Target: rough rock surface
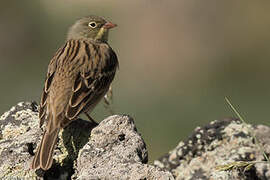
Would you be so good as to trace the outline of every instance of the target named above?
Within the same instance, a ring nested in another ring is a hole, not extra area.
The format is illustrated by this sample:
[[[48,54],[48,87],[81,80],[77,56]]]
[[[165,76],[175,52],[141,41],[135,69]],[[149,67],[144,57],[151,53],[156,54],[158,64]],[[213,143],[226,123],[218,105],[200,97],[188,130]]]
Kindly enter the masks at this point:
[[[240,161],[265,161],[262,153],[259,147],[255,143],[253,138],[250,132],[254,132],[257,138],[263,146],[266,153],[269,157],[270,151],[270,127],[262,125],[254,126],[248,124],[244,124],[237,119],[226,119],[224,120],[214,121],[203,127],[198,127],[188,139],[179,143],[176,148],[171,151],[163,157],[153,163],[164,170],[168,170],[173,173],[174,177],[178,180],[195,180],[199,179],[224,180],[231,180],[235,179],[239,180],[244,179],[259,179],[263,180],[270,179],[270,164],[265,162],[261,163],[256,163],[254,167],[246,171],[242,168],[240,168],[228,171],[217,171],[216,166],[225,165],[229,163]]]
[[[41,137],[41,131],[38,130],[38,113],[35,104],[27,103],[18,103],[18,104],[5,113],[0,117],[0,179],[7,179],[24,178],[22,177],[29,178],[35,177],[35,172],[27,170],[29,166],[28,162],[33,154],[33,144],[40,135]]]
[[[236,119],[229,119],[214,121],[203,127],[198,127],[187,140],[180,142],[177,147],[161,158],[154,162],[155,166],[147,164],[147,151],[146,146],[142,138],[136,129],[134,122],[131,117],[124,115],[119,115],[111,116],[104,120],[96,127],[88,121],[80,120],[75,121],[59,133],[59,140],[56,147],[54,157],[54,162],[52,168],[45,172],[41,170],[33,170],[29,169],[37,144],[40,142],[43,130],[39,128],[38,111],[38,106],[34,103],[28,103],[24,102],[18,104],[5,113],[0,118],[0,179],[78,179],[82,180],[87,179],[176,179],[180,180],[199,179],[227,180],[236,179],[270,179],[270,167],[269,163],[257,163],[250,169],[246,171],[241,168],[225,171],[217,171],[216,167],[234,162],[243,161],[265,161],[262,153],[252,136],[251,133],[253,131],[263,147],[268,157],[270,153],[270,127],[262,125],[255,126],[244,124]]]
[[[129,116],[111,116],[100,123],[98,127],[94,128],[91,134],[91,139],[80,151],[77,161],[76,174],[73,176],[79,179],[149,179],[173,179],[173,177],[168,173],[162,171],[158,168],[147,164],[148,157],[145,143],[142,138],[137,132],[134,122]]]
[[[147,151],[143,140],[137,130],[131,117],[123,115],[118,115],[112,116],[104,120],[96,127],[89,122],[81,120],[77,120],[72,123],[66,128],[59,133],[59,140],[56,147],[54,157],[54,162],[52,168],[45,172],[41,170],[33,170],[29,169],[37,144],[41,141],[42,131],[39,127],[38,112],[36,103],[27,103],[23,102],[18,104],[5,113],[0,118],[0,179],[88,179],[169,179],[174,179],[170,172],[161,169],[147,164]]]

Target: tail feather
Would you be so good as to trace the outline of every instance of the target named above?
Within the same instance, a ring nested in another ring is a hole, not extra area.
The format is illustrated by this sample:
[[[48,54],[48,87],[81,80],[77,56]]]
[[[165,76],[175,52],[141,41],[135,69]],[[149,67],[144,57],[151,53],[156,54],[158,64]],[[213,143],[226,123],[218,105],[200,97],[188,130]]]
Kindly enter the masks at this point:
[[[57,141],[58,131],[59,133],[59,128],[55,128],[54,130],[50,131],[46,131],[42,138],[41,142],[35,154],[31,167],[32,169],[43,168],[41,169],[46,170],[48,169],[52,166],[53,158],[53,154],[55,145]]]

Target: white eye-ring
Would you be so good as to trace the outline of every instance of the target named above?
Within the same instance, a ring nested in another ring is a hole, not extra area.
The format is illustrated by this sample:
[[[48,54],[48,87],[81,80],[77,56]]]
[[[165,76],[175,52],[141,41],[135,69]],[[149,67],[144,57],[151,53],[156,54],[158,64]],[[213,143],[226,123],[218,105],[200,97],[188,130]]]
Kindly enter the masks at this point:
[[[96,22],[92,21],[93,22],[89,22],[88,26],[90,26],[92,28],[96,28],[97,24]]]

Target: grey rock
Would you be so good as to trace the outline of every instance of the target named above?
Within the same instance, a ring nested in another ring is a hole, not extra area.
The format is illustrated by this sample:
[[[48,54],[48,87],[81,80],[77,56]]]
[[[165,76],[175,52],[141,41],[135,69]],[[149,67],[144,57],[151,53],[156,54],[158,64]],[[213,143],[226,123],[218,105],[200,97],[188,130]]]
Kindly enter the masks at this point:
[[[45,172],[41,170],[33,170],[29,169],[37,144],[39,144],[44,128],[39,128],[38,107],[35,103],[22,102],[13,107],[0,117],[0,179],[81,179],[79,180],[97,179],[176,179],[180,180],[185,179],[217,179],[221,180],[230,179],[270,179],[270,164],[265,162],[257,163],[250,169],[246,171],[242,168],[225,171],[218,171],[216,168],[221,165],[225,165],[233,162],[246,161],[265,161],[261,150],[254,141],[251,132],[254,132],[264,149],[266,154],[270,155],[270,130],[269,126],[244,124],[237,119],[232,119],[218,120],[211,122],[205,126],[196,128],[189,138],[179,143],[176,148],[154,162],[155,166],[147,164],[147,151],[146,146],[141,136],[137,131],[133,119],[125,115],[117,115],[108,117],[95,127],[94,125],[87,121],[79,119],[73,122],[66,128],[59,133],[59,139],[55,150],[53,167],[49,170]]]
[[[84,179],[159,179],[174,179],[170,173],[162,171],[158,168],[147,164],[147,153],[146,146],[140,134],[138,134],[132,118],[128,116],[117,116],[112,116],[102,121],[99,126],[93,129],[90,140],[80,151],[77,161],[75,178],[83,180]]]
[[[31,153],[33,153],[33,145],[37,138],[41,135],[41,131],[38,127],[38,113],[35,108],[35,104],[29,103],[18,103],[18,104],[5,113],[0,117],[0,179],[34,179],[36,176],[34,171],[29,171],[29,160],[32,158]]]
[[[39,127],[38,110],[38,106],[34,103],[22,102],[13,107],[0,117],[0,179],[94,179],[174,179],[171,173],[154,166],[147,164],[147,151],[146,146],[142,138],[136,129],[133,119],[130,116],[120,115],[111,116],[104,120],[96,127],[90,122],[79,119],[73,122],[66,128],[60,131],[57,146],[55,149],[53,166],[48,171],[36,170],[36,171],[29,169],[37,144],[40,142],[43,130]]]
[[[270,127],[262,125],[254,126],[248,124],[244,124],[237,119],[231,119],[218,120],[214,121],[203,127],[196,128],[190,137],[186,140],[179,143],[177,147],[164,156],[154,162],[155,165],[165,170],[172,172],[174,177],[179,180],[204,179],[222,180],[241,179],[270,179],[270,164],[266,162],[256,163],[250,170],[244,171],[245,167],[227,171],[218,171],[216,167],[234,162],[245,161],[265,161],[262,152],[252,137],[251,132],[254,132],[256,136],[262,145],[265,151],[269,156],[270,152]]]

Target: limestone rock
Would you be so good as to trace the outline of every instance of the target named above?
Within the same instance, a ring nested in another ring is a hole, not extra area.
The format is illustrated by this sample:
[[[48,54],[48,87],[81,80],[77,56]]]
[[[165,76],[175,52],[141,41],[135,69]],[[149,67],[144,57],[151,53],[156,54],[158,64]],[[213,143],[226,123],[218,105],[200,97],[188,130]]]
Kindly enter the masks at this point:
[[[253,131],[265,149],[266,154],[270,155],[270,127],[261,125],[257,126],[253,126],[249,124],[244,124],[237,119],[226,119],[224,120],[214,121],[203,127],[198,127],[188,139],[179,143],[177,147],[158,160],[154,162],[155,165],[165,170],[172,172],[175,178],[179,180],[198,179],[228,180],[235,179],[270,179],[270,167],[269,163],[257,163],[250,170],[244,171],[244,168],[237,169],[229,171],[217,171],[217,167],[221,165],[225,165],[229,163],[241,161],[263,161],[265,160],[259,147],[255,143],[253,138],[250,132]]]
[[[129,116],[119,116],[112,116],[104,120],[92,131],[90,140],[80,151],[76,167],[77,173],[73,176],[79,179],[138,179],[136,180],[145,179],[173,179],[172,175],[167,172],[160,171],[160,169],[150,165],[145,164],[148,158],[147,153],[146,146],[141,136],[137,132],[134,122]]]
[[[41,131],[38,127],[38,117],[37,106],[33,103],[18,103],[18,104],[5,113],[0,117],[0,179],[24,179],[22,178],[31,179],[37,176],[34,171],[29,171],[29,161],[33,154],[33,145],[37,138],[41,135]]]
[[[147,164],[147,151],[146,146],[142,138],[136,129],[133,119],[125,115],[117,115],[109,117],[96,126],[89,122],[79,119],[69,124],[68,127],[60,131],[57,145],[54,152],[54,162],[52,168],[45,172],[41,170],[33,170],[29,169],[35,150],[41,139],[43,131],[39,126],[38,111],[38,107],[36,103],[22,102],[13,107],[0,117],[0,179],[88,179],[132,179],[136,180],[143,179],[173,179],[172,174],[157,167]]]

